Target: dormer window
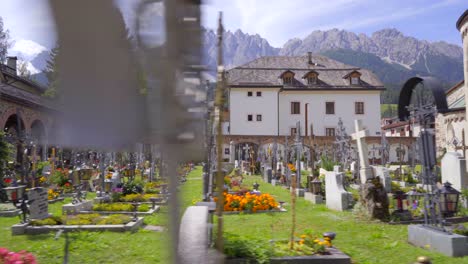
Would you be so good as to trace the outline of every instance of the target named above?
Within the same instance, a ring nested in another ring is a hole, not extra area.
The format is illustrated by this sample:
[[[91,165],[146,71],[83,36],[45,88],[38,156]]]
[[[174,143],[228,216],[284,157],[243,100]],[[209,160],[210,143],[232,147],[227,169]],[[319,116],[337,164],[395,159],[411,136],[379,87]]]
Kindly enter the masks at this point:
[[[303,78],[304,79],[306,80],[308,85],[314,85],[318,83],[318,76],[319,74],[315,71],[310,71],[304,75]]]
[[[292,71],[288,70],[284,72],[278,77],[281,79],[282,79],[283,85],[292,85],[293,83],[294,77],[294,73]]]
[[[352,71],[344,76],[343,78],[349,80],[349,84],[352,85],[360,85],[361,83],[360,76],[361,78],[361,73],[355,70]]]

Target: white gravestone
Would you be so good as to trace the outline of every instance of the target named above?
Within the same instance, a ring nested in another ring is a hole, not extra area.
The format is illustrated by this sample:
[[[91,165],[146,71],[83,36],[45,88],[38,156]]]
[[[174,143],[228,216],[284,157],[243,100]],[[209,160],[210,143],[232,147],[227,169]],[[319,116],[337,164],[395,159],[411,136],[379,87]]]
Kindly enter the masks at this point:
[[[453,188],[459,191],[468,188],[468,176],[466,170],[466,160],[460,153],[454,152],[447,152],[444,156],[441,161],[441,166],[442,182],[444,183],[447,181],[451,183]]]
[[[369,165],[368,153],[368,149],[367,144],[365,140],[365,137],[369,136],[369,132],[368,130],[363,128],[362,124],[362,120],[355,120],[355,127],[356,133],[352,134],[352,138],[357,141],[356,142],[358,147],[358,150],[360,162],[361,167],[360,172],[361,183],[366,183],[368,179],[369,179],[373,178],[373,174],[372,169]]]
[[[352,194],[346,191],[343,184],[344,182],[344,173],[335,171],[331,172],[327,171],[325,174],[325,185],[326,203],[326,207],[334,210],[343,211],[351,208],[351,206],[353,199]]]
[[[30,203],[29,209],[30,213],[30,219],[43,219],[49,217],[48,208],[48,198],[47,189],[39,187],[35,188],[33,188],[29,190],[28,194],[28,198]]]

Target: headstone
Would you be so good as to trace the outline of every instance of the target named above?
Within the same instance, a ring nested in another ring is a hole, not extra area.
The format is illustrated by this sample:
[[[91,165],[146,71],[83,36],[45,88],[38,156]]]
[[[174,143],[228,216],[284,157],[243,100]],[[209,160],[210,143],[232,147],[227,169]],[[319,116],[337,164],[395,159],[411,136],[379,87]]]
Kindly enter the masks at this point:
[[[266,171],[267,177],[267,182],[270,183],[271,183],[272,177],[272,169],[268,167],[265,171]]]
[[[357,165],[356,161],[352,161],[350,165],[350,170],[353,174],[357,169]]]
[[[385,167],[381,166],[373,166],[374,174],[375,176],[380,178],[382,184],[385,189],[386,192],[389,193],[391,192],[391,186],[392,178],[391,180],[389,169]]]
[[[361,170],[360,168],[360,173],[361,183],[366,183],[368,179],[372,178],[373,176],[372,170],[369,166],[368,151],[367,144],[365,140],[365,137],[369,136],[369,131],[363,128],[362,124],[362,120],[355,120],[355,125],[356,133],[352,135],[353,139],[356,140],[356,141],[358,148],[360,162]]]
[[[344,173],[338,172],[340,173],[334,172],[326,172],[325,177],[325,187],[326,203],[326,207],[334,210],[343,211],[351,208],[352,202],[353,202],[353,198],[351,193],[347,192],[344,186]]]
[[[235,159],[235,146],[233,141],[230,141],[229,154],[230,156],[229,161],[230,163],[234,163]]]
[[[447,181],[451,183],[453,188],[459,191],[463,189],[468,189],[468,176],[466,170],[466,160],[460,153],[456,152],[447,152],[444,156],[441,161],[442,182],[447,182]]]
[[[48,208],[48,198],[47,189],[39,187],[29,189],[28,196],[30,204],[29,210],[30,212],[30,219],[43,219],[49,217]]]

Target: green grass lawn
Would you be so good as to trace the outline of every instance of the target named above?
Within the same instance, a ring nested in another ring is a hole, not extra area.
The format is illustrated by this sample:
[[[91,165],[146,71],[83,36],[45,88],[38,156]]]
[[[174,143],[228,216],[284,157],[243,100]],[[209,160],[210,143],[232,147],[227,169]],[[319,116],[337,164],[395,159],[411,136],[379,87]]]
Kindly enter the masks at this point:
[[[407,225],[390,225],[377,222],[358,221],[351,212],[337,212],[329,210],[323,205],[314,205],[302,198],[298,198],[296,205],[297,228],[295,233],[299,234],[306,229],[310,229],[320,233],[330,231],[336,232],[337,236],[334,242],[335,246],[352,257],[353,263],[366,263],[371,264],[386,263],[390,264],[397,263],[413,263],[418,256],[424,255],[430,257],[434,263],[468,263],[468,257],[460,258],[452,258],[409,245],[407,241]],[[288,213],[249,214],[235,215],[225,215],[225,232],[263,239],[267,244],[269,239],[286,239],[290,236],[291,220],[290,205],[285,205]],[[281,187],[276,187],[263,182],[260,187],[260,191],[274,195],[280,200],[290,203],[289,192]],[[255,181],[262,182],[260,176],[246,176],[246,182],[250,184]]]
[[[354,263],[370,263],[374,264],[383,263],[413,263],[418,256],[425,255],[430,257],[434,263],[468,263],[468,257],[460,258],[451,258],[412,246],[407,243],[407,226],[392,226],[375,222],[365,222],[356,220],[351,212],[335,212],[327,209],[322,205],[314,205],[298,197],[297,206],[297,234],[306,229],[312,229],[317,232],[336,231],[338,236],[334,241],[334,245],[352,257]],[[167,232],[157,232],[141,230],[135,233],[91,232],[70,233],[70,263],[168,263],[169,258],[166,247],[168,243]],[[234,233],[244,236],[260,239],[267,243],[271,239],[287,239],[289,234],[291,225],[291,213],[289,205],[284,205],[289,212],[281,213],[226,215],[224,228],[225,232]],[[40,263],[62,263],[65,241],[63,234],[57,241],[54,233],[44,235],[28,236],[11,236],[10,226],[20,221],[17,217],[8,218],[0,217],[0,247],[5,247],[17,251],[24,249],[33,253],[38,257]],[[202,186],[201,167],[198,167],[187,176],[187,182],[180,187],[180,203],[182,210],[200,200]],[[255,180],[261,184],[260,191],[275,195],[278,200],[290,202],[289,192],[281,187],[275,187],[263,182],[259,176],[247,176],[246,181],[250,186]],[[160,212],[150,217],[145,217],[145,224],[167,226],[167,207],[163,206]],[[61,203],[50,205],[50,212],[56,215],[61,214]],[[71,201],[67,199],[64,203]]]
[[[69,234],[69,263],[111,263],[115,264],[122,263],[169,263],[169,257],[167,248],[168,242],[167,231],[161,232],[157,232],[140,229],[138,232],[132,233],[98,232],[75,232]],[[11,232],[10,227],[20,221],[18,217],[0,217],[0,247],[6,247],[11,250],[15,251],[26,250],[33,253],[38,259],[39,263],[44,264],[62,263],[64,253],[65,237],[63,234],[56,241],[54,233],[41,235],[29,236],[24,235],[18,236],[11,236]],[[198,167],[187,176],[188,180],[185,184],[181,186],[181,211],[197,200],[200,200],[202,184],[201,175],[201,167]],[[145,224],[163,226],[167,226],[167,214],[168,210],[167,206],[162,206],[159,212],[151,216],[145,216]],[[62,205],[71,201],[70,197],[64,201],[49,205],[49,212],[55,215],[61,215],[61,209]],[[90,193],[87,198],[93,198],[95,193]]]

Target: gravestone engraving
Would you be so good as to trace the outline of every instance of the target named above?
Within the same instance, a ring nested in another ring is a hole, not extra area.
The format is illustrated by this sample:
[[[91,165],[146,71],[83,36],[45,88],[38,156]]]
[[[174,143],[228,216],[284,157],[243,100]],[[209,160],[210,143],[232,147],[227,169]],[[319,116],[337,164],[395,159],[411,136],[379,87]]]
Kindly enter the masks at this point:
[[[30,204],[29,210],[30,212],[30,219],[43,219],[49,217],[48,208],[48,198],[47,189],[39,187],[35,187],[37,188],[33,188],[28,192],[28,196]]]

